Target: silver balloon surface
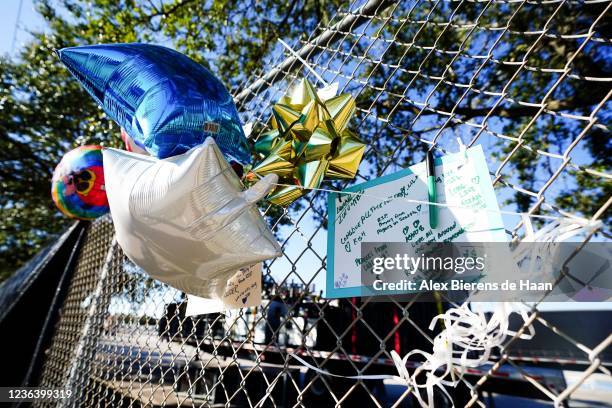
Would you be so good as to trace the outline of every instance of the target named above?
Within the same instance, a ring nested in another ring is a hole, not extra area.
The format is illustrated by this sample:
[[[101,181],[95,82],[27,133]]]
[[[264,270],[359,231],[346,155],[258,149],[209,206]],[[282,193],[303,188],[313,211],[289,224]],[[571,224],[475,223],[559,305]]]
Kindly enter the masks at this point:
[[[244,192],[241,182],[225,159],[212,138],[208,138],[203,144],[181,155],[162,160],[126,151],[108,148],[103,151],[107,193],[118,242],[128,257],[154,278],[190,294],[207,297],[225,287],[226,280],[240,268],[281,255],[281,249],[256,206],[256,202],[267,194],[278,180],[275,175],[268,176]]]

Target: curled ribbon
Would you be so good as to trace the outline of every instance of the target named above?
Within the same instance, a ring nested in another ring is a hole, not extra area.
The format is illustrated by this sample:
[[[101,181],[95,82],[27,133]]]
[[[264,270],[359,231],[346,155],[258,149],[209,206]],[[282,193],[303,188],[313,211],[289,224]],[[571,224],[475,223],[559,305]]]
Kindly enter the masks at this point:
[[[416,349],[408,353],[402,358],[393,349],[390,353],[399,375],[370,375],[342,376],[322,370],[308,363],[295,354],[290,355],[307,367],[323,375],[361,380],[388,379],[399,379],[411,388],[421,407],[429,408],[434,407],[434,392],[437,387],[451,402],[452,398],[446,387],[456,387],[468,367],[478,367],[488,362],[492,349],[502,347],[507,337],[517,335],[517,332],[509,330],[509,317],[514,311],[520,314],[526,326],[526,333],[522,333],[517,337],[527,340],[532,338],[535,333],[531,324],[527,324],[529,317],[525,309],[514,309],[509,304],[503,303],[497,305],[491,317],[487,320],[484,314],[471,311],[467,304],[451,309],[433,318],[429,327],[432,330],[439,319],[445,323],[445,329],[434,338],[432,353]],[[424,361],[411,374],[406,366],[409,359],[414,356],[421,356]],[[424,388],[426,396],[420,395]]]
[[[317,189],[324,178],[333,179],[350,179],[354,178],[365,151],[365,144],[346,127],[355,110],[355,100],[350,94],[346,93],[335,96],[329,94],[329,90],[325,88],[317,92],[308,80],[302,79],[296,87],[289,91],[273,106],[272,130],[261,135],[255,145],[255,151],[266,157],[252,169],[252,173],[263,176],[274,173],[280,177],[280,185],[268,196],[268,200],[275,204],[286,206],[305,194],[310,189]]]

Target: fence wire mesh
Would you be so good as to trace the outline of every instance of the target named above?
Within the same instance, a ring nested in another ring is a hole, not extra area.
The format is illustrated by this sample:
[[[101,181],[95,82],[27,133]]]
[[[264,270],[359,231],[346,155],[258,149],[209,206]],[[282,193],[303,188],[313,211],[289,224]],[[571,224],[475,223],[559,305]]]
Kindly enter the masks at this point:
[[[351,125],[369,146],[354,184],[421,162],[429,146],[441,154],[457,151],[459,138],[467,147],[478,144],[484,147],[499,203],[507,210],[605,221],[600,236],[607,240],[611,186],[608,160],[592,153],[597,140],[607,150],[610,88],[610,1],[524,0],[490,1],[423,0],[399,2],[357,1],[339,9],[332,19],[292,45],[296,51],[327,83],[338,82],[341,90],[357,97],[357,116]],[[296,352],[318,367],[342,375],[394,373],[389,353],[393,349],[403,354],[416,348],[429,351],[436,332],[427,329],[430,319],[442,310],[420,302],[377,304],[362,299],[326,300],[318,293],[326,268],[326,220],[325,194],[316,190],[286,209],[270,206],[263,210],[283,246],[283,257],[264,264],[264,300],[261,307],[189,318],[185,316],[185,295],[148,277],[124,256],[115,242],[109,216],[91,224],[46,358],[40,386],[76,390],[69,406],[379,406],[413,406],[412,390],[397,383],[394,394],[383,381],[339,379],[318,374],[297,363],[289,354]],[[498,382],[513,380],[542,400],[565,406],[592,376],[609,376],[611,333],[586,346],[558,328],[539,311],[539,304],[532,306],[528,323],[536,324],[536,333],[566,340],[562,357],[544,349],[532,354],[519,353],[517,337],[510,338],[488,367],[472,370],[452,392],[455,406],[487,406],[487,396]],[[292,54],[278,51],[277,60],[233,90],[244,123],[253,123],[252,140],[268,127],[273,103],[302,77],[318,81]],[[528,366],[563,361],[580,365],[574,380],[559,382],[530,370]],[[266,319],[273,294],[287,308],[286,317],[277,328]],[[504,217],[509,239],[520,240],[524,233],[521,218]],[[443,395],[436,395],[436,406],[451,406]],[[347,184],[327,182],[326,188],[341,189]]]

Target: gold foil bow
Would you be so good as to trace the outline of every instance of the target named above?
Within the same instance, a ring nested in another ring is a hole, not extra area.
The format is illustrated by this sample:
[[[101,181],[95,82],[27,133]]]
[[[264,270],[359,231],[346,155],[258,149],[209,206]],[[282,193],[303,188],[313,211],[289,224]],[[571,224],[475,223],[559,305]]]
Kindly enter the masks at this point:
[[[308,80],[302,79],[298,86],[286,93],[273,107],[272,130],[261,135],[255,145],[255,151],[264,155],[264,159],[252,169],[253,173],[263,176],[275,172],[280,178],[279,184],[287,184],[278,187],[267,197],[270,202],[285,206],[302,196],[310,189],[317,189],[324,179],[354,179],[365,150],[365,145],[354,133],[347,129],[348,122],[355,112],[355,99],[347,93],[326,99],[325,92],[317,92]]]

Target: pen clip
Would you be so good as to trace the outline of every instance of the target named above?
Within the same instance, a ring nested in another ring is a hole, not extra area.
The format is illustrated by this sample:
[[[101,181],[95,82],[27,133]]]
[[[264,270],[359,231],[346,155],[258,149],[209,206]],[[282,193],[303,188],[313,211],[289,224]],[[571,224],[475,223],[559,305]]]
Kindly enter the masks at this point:
[[[431,176],[435,177],[436,176],[435,169],[435,160],[433,156],[433,152],[431,148],[427,151],[426,158],[426,175],[427,177]]]
[[[429,219],[430,227],[433,229],[437,228],[438,222],[438,207],[434,204],[437,204],[436,191],[436,183],[435,162],[433,154],[433,149],[429,149],[427,152],[426,159],[427,183],[428,191],[429,213]]]

